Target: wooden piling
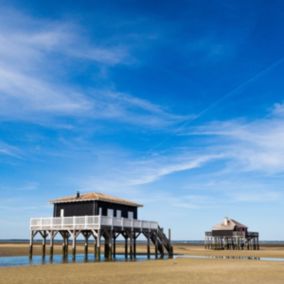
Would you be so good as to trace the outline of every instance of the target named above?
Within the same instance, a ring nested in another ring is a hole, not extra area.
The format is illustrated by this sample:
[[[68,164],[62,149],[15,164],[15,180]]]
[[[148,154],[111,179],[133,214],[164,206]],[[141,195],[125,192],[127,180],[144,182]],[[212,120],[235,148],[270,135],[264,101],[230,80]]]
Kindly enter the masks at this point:
[[[43,236],[42,247],[42,256],[45,257],[46,253],[46,238],[47,236],[45,232],[44,232]]]
[[[135,260],[136,258],[136,241],[137,237],[135,236],[134,235],[133,242],[133,256]]]
[[[131,230],[130,235],[130,253],[129,251],[130,255],[130,257],[131,261],[133,258],[133,233]]]
[[[96,245],[96,260],[99,261],[100,261],[101,257],[101,230],[98,230],[97,234]]]
[[[112,249],[112,245],[113,237],[112,238],[113,234],[113,230],[111,230],[113,229],[109,230],[108,235],[108,239],[107,237],[108,241],[108,251],[109,249],[108,254],[108,260],[112,260],[113,253]]]
[[[85,258],[88,254],[88,238],[89,237],[85,236],[84,249]]]
[[[76,259],[76,245],[77,233],[75,229],[72,234],[72,260],[75,261]]]
[[[62,244],[62,254],[63,258],[66,258],[66,237],[65,232],[62,232],[61,234],[63,239]]]
[[[50,233],[50,257],[51,261],[53,259],[54,247],[54,233],[52,230]]]
[[[104,235],[104,255],[105,259],[108,259],[109,255],[109,244],[108,237],[105,233]]]
[[[116,258],[116,237],[114,232],[113,237],[113,258]]]
[[[66,237],[65,242],[66,240],[65,247],[65,256],[67,259],[69,252],[69,237],[70,237],[68,232],[66,232]]]
[[[97,252],[97,238],[95,235],[94,240],[94,257],[96,260]]]
[[[33,243],[34,237],[34,233],[31,229],[30,235],[30,239],[29,252],[29,257],[32,258],[33,254]]]
[[[84,237],[84,255],[86,261],[88,258],[88,245],[89,233],[87,232],[85,232],[83,233]]]
[[[128,257],[128,237],[129,236],[125,235],[125,259],[129,258]]]
[[[151,252],[150,249],[150,233],[148,233],[147,236],[147,258],[150,259]]]
[[[157,260],[158,256],[158,243],[157,232],[155,235],[155,257]]]

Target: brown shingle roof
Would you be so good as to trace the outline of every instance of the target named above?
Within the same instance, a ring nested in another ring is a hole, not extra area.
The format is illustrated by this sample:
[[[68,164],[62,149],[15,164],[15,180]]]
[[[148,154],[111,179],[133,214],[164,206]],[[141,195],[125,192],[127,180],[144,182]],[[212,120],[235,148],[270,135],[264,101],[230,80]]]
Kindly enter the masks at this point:
[[[131,206],[136,207],[143,207],[143,205],[124,199],[119,198],[109,195],[101,193],[91,192],[90,193],[86,193],[80,194],[78,197],[75,193],[73,196],[68,196],[51,200],[49,202],[53,204],[60,203],[79,202],[89,201],[93,201],[97,200],[102,201],[119,204]]]
[[[226,218],[220,223],[215,225],[212,230],[214,231],[221,230],[233,230],[236,228],[234,227],[240,228],[247,229],[247,226],[244,225],[233,219]]]

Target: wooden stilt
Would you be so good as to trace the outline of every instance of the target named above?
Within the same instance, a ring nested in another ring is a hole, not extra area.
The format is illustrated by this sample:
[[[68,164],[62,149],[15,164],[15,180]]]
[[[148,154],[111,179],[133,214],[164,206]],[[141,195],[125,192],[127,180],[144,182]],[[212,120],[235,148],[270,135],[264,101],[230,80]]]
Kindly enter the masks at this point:
[[[136,260],[136,240],[137,238],[134,234],[133,243],[133,254],[135,255],[133,255]]]
[[[34,237],[34,233],[31,229],[30,235],[30,239],[29,252],[29,257],[32,258],[33,254],[33,243]]]
[[[75,261],[76,259],[76,245],[77,233],[75,229],[72,234],[72,260]]]
[[[84,238],[84,255],[86,261],[88,258],[88,246],[89,232],[83,232]]]
[[[129,258],[128,257],[128,237],[129,236],[125,235],[125,259]]]
[[[109,253],[109,243],[108,236],[109,238],[108,233],[107,231],[104,231],[104,235],[103,233],[104,239],[104,255],[105,259],[108,259]]]
[[[54,245],[54,238],[55,236],[53,231],[51,231],[50,234],[50,257],[51,261],[53,259]]]
[[[99,261],[100,261],[101,257],[101,230],[98,230],[97,234],[97,238],[96,242],[97,246],[96,253],[96,260]]]
[[[108,243],[109,241],[109,247],[108,260],[112,260],[113,254],[113,246],[112,248],[113,240],[113,232],[112,228],[109,232]]]
[[[89,237],[85,236],[84,249],[84,253],[86,258],[88,255],[88,238]]]
[[[97,254],[97,236],[95,236],[94,239],[94,257],[96,260]]]
[[[133,259],[133,233],[131,230],[130,235],[130,259]]]
[[[66,236],[65,243],[66,241],[65,246],[65,257],[68,258],[69,248],[69,237],[70,237],[68,232],[66,232]]]
[[[157,232],[155,235],[155,257],[157,260],[158,256],[158,243]]]
[[[42,234],[43,238],[42,245],[42,256],[45,257],[46,253],[46,243],[47,233],[44,231]]]
[[[66,255],[65,245],[66,246],[65,236],[65,232],[61,232],[61,235],[63,239],[62,244],[62,255],[64,259]]]
[[[115,234],[115,231],[113,234],[113,258],[116,258],[116,238],[117,238]]]
[[[147,256],[149,260],[150,258],[151,253],[150,248],[150,233],[148,233],[147,236]]]
[[[160,257],[163,258],[165,253],[164,251],[164,247],[162,244],[160,252]]]

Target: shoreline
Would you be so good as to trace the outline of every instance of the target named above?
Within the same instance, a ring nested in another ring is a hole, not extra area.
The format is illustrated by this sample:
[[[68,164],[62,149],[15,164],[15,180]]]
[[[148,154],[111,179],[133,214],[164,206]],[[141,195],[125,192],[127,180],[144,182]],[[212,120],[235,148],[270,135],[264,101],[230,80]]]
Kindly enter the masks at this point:
[[[249,256],[254,257],[263,257],[284,258],[284,245],[262,245],[259,250],[210,250],[206,249],[202,246],[194,244],[178,244],[174,244],[174,254],[185,255],[208,256],[227,256],[238,257],[242,256],[247,257]],[[15,256],[28,256],[29,249],[29,245],[26,243],[0,243],[0,257]],[[137,244],[137,254],[146,254],[146,246],[142,244]],[[54,254],[60,255],[62,252],[62,247],[60,243],[54,245]],[[41,255],[41,243],[37,243],[39,244],[34,245],[34,255]],[[124,254],[124,246],[121,244],[117,244],[117,253]],[[77,253],[80,254],[84,253],[84,245],[79,243],[77,249]],[[93,253],[93,246],[90,242],[89,249],[89,253]],[[47,243],[46,254],[48,257],[49,253],[48,244]],[[154,246],[151,247],[151,252],[154,252]],[[71,245],[70,249],[69,253],[71,253]],[[102,247],[102,253],[103,251],[103,245]]]

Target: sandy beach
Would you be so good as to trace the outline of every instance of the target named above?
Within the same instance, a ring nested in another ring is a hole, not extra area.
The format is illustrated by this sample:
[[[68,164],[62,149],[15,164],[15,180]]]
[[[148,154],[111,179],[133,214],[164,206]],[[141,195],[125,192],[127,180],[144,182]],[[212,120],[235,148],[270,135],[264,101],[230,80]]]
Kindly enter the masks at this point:
[[[245,283],[252,284],[257,283],[282,284],[284,277],[284,267],[283,263],[264,262],[236,260],[188,260],[180,259],[178,260],[165,260],[125,263],[102,263],[68,264],[20,267],[0,268],[0,283],[7,283],[14,284],[27,283],[31,284],[42,283],[53,283],[51,284],[68,283],[72,284],[79,283],[115,283],[119,284],[126,283],[153,283],[157,284],[164,283],[191,283],[195,284],[216,283]]]
[[[112,262],[90,263],[66,264],[51,264],[35,266],[7,267],[0,268],[0,283],[18,283],[44,283],[90,283],[94,282],[99,283],[174,283],[249,283],[283,283],[284,275],[284,266],[283,262],[271,262],[251,260],[217,259],[171,259],[169,260],[155,260],[140,262]],[[213,255],[271,257],[284,257],[284,247],[264,247],[258,251],[209,251],[200,246],[182,245],[177,245],[174,252],[195,255]],[[0,256],[17,255],[27,255],[27,244],[0,244]],[[138,252],[142,252],[145,248],[139,245]],[[35,250],[36,253],[40,253],[40,245]],[[57,246],[56,251],[60,253],[60,246]],[[83,247],[79,247],[78,252],[82,251]],[[123,250],[120,245],[117,250]]]

